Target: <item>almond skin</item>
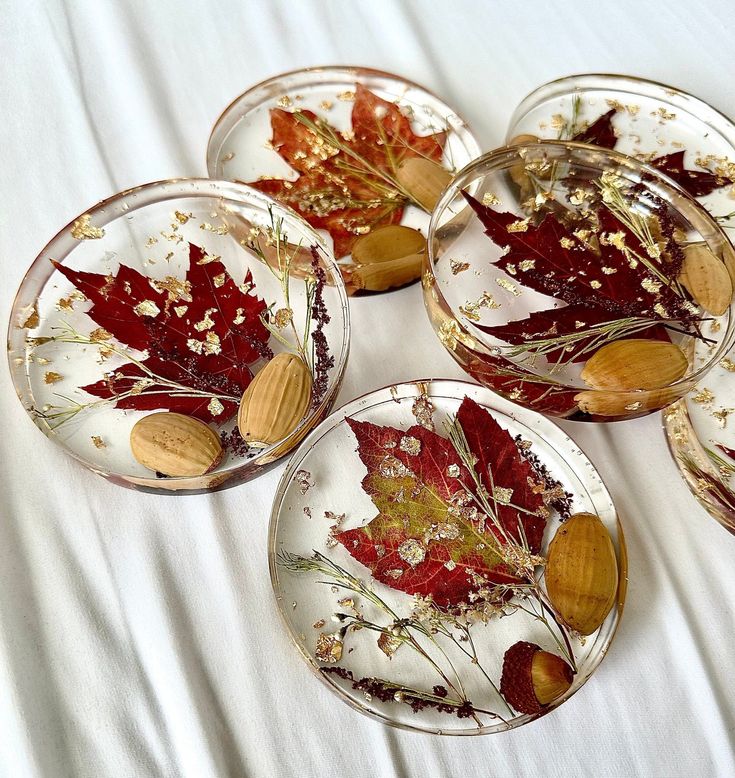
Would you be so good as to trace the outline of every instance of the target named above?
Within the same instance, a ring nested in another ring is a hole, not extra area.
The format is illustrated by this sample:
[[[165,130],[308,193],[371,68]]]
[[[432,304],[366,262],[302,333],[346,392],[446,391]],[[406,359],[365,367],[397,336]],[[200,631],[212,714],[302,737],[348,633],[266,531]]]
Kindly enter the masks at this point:
[[[358,238],[352,248],[352,259],[355,264],[362,265],[399,259],[406,256],[426,252],[426,240],[421,233],[414,229],[399,225],[388,225],[372,231]]]
[[[582,379],[590,386],[596,389],[619,391],[638,389],[656,389],[666,387],[684,376],[688,368],[688,360],[682,350],[676,345],[670,342],[644,339],[627,339],[609,343],[597,350],[586,363],[581,373]]]
[[[419,278],[421,274],[424,257],[424,253],[418,253],[387,261],[359,266],[352,270],[350,277],[351,283],[357,290],[374,291],[382,291],[404,285]]]
[[[201,476],[217,467],[223,456],[223,452],[219,436],[213,429],[199,419],[172,412],[160,412],[151,414],[139,420],[132,429],[130,435],[130,444],[133,455],[138,462],[149,469],[174,477]]]
[[[241,399],[238,415],[238,427],[243,438],[252,445],[263,447],[277,442],[288,436],[298,425],[306,414],[311,399],[312,377],[308,368],[300,357],[291,353],[280,353],[270,360],[249,384]]]
[[[733,293],[733,285],[724,262],[717,257],[704,244],[693,244],[684,249],[685,259],[678,279],[691,295],[692,299],[709,313],[718,316],[724,314],[732,301]]]
[[[403,161],[398,168],[396,176],[398,182],[411,198],[427,211],[432,212],[441,194],[452,179],[452,174],[436,162],[422,157],[412,157]]]
[[[598,516],[588,513],[579,513],[572,516],[560,526],[550,544],[545,574],[546,589],[550,600],[561,619],[570,627],[583,635],[590,635],[602,624],[614,604],[618,589],[618,564],[612,540],[606,528]]]

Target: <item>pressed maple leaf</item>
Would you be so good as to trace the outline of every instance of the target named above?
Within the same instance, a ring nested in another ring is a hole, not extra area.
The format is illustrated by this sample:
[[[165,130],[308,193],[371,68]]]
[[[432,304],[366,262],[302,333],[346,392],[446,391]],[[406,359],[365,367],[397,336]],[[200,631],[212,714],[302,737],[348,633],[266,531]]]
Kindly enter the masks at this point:
[[[270,111],[272,132],[271,145],[290,166],[301,175],[295,180],[263,179],[248,183],[294,209],[314,227],[327,230],[333,239],[335,254],[338,258],[350,253],[354,241],[368,229],[400,222],[407,199],[396,182],[396,172],[403,159],[419,156],[441,163],[446,135],[442,132],[420,137],[413,132],[410,121],[396,104],[382,99],[357,83],[351,117],[352,131],[342,134],[309,110],[288,111],[278,108]]]
[[[653,158],[649,163],[674,180],[686,191],[694,197],[701,197],[733,182],[706,171],[686,169],[684,165],[685,150],[681,150],[670,154]],[[600,117],[586,129],[579,132],[573,136],[571,140],[592,144],[606,148],[614,149],[618,140],[612,125],[612,120],[616,113],[617,109],[611,109]]]
[[[104,275],[74,270],[55,262],[55,267],[93,303],[87,314],[113,338],[132,349],[143,352],[145,357],[118,367],[96,383],[81,388],[99,398],[114,399],[117,407],[140,409],[163,408],[188,414],[207,421],[225,422],[236,410],[240,396],[253,377],[248,365],[271,352],[267,345],[269,334],[261,319],[266,310],[266,303],[255,295],[251,273],[247,272],[243,285],[238,287],[221,262],[209,258],[200,247],[189,243],[189,268],[185,280],[169,277],[159,280],[149,278],[122,264],[115,275]],[[219,395],[220,401],[214,402],[212,395]]]
[[[611,109],[600,117],[585,129],[575,134],[571,139],[574,141],[596,145],[604,148],[613,149],[617,143],[617,139],[612,124],[612,119],[616,112],[616,109]]]
[[[520,456],[512,437],[483,409],[466,397],[457,413],[457,421],[464,432],[470,456],[476,458],[472,475],[452,442],[417,424],[405,431],[350,419],[346,420],[357,438],[359,455],[368,472],[361,484],[380,513],[363,527],[338,533],[335,537],[355,559],[370,568],[375,579],[403,592],[431,597],[438,606],[453,606],[466,601],[470,593],[485,586],[517,582],[517,573],[504,562],[498,546],[512,538],[517,544],[526,539],[530,553],[538,553],[547,514],[532,466]],[[473,502],[468,490],[477,494],[478,480],[487,494],[487,499],[496,513],[495,523]]]

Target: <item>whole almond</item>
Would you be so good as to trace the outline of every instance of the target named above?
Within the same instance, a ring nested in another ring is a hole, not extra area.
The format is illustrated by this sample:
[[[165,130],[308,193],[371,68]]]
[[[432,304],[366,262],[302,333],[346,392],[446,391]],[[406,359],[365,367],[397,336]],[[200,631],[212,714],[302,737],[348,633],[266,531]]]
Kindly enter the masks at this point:
[[[591,415],[613,418],[626,418],[664,408],[686,394],[687,388],[683,387],[633,391],[615,391],[593,390],[584,391],[576,394],[574,399],[580,410]]]
[[[695,302],[702,306],[706,312],[720,317],[728,308],[733,298],[733,285],[726,267],[722,260],[715,256],[705,244],[691,244],[684,249],[685,258],[678,279],[688,291]]]
[[[305,416],[311,399],[312,377],[308,367],[299,356],[289,353],[280,353],[268,362],[249,384],[241,399],[238,415],[238,427],[242,436],[249,444],[262,447],[281,441],[294,430]]]
[[[618,566],[614,547],[607,529],[598,516],[588,513],[579,513],[572,516],[560,526],[550,544],[545,572],[546,589],[550,600],[561,619],[571,628],[583,635],[590,635],[602,624],[615,602],[618,589]]]
[[[441,194],[452,179],[451,173],[437,163],[423,157],[410,157],[401,163],[397,171],[397,179],[402,188],[410,195],[412,199],[427,211],[432,212]]]
[[[151,470],[175,477],[200,476],[214,469],[222,459],[223,452],[219,436],[213,429],[199,419],[172,412],[157,412],[144,417],[135,424],[130,433],[130,444],[133,455],[138,462]]]
[[[352,270],[350,278],[352,286],[357,290],[374,291],[384,291],[391,288],[402,286],[420,277],[424,258],[424,253],[417,253],[391,260],[359,266]]]
[[[666,387],[684,376],[688,368],[688,361],[682,350],[672,342],[644,339],[626,339],[612,342],[598,349],[587,361],[581,373],[582,379],[590,386],[596,389],[611,390],[654,389]]]
[[[352,248],[352,259],[355,264],[361,265],[398,259],[413,254],[423,253],[426,249],[426,240],[421,233],[414,229],[400,225],[388,225],[372,231],[358,238]]]

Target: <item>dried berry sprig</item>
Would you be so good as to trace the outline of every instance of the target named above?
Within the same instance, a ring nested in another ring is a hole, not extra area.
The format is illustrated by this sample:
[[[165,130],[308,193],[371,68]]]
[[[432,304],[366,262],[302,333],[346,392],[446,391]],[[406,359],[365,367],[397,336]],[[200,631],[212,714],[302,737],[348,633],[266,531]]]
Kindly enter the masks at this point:
[[[376,677],[367,677],[356,680],[350,670],[342,667],[320,667],[321,672],[326,675],[334,675],[349,682],[354,690],[362,691],[366,696],[373,697],[383,702],[397,702],[409,705],[415,714],[429,706],[439,712],[455,715],[459,718],[477,718],[478,713],[486,715],[494,719],[504,719],[494,712],[475,707],[469,700],[456,700],[449,697],[446,689],[441,686],[434,686],[433,694]]]

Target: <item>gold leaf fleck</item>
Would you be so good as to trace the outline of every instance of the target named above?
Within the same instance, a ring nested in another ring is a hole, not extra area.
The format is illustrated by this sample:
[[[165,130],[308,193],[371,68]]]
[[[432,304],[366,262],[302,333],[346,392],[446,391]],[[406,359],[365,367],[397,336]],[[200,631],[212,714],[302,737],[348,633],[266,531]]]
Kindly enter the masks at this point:
[[[101,437],[97,435],[92,435],[91,440],[95,447],[99,449],[106,448],[106,444]]]
[[[470,265],[468,262],[463,262],[453,258],[450,258],[450,268],[453,275],[456,275],[469,269]]]
[[[44,376],[44,380],[46,384],[52,384],[56,383],[61,380],[62,380],[63,376],[57,372],[51,371],[47,371]]]
[[[154,301],[146,299],[137,304],[133,309],[136,315],[140,317],[146,316],[151,317],[156,317],[160,312],[160,310]]]
[[[224,406],[221,401],[217,398],[212,398],[209,403],[207,407],[212,416],[217,416],[221,414],[224,410]]]
[[[91,224],[91,218],[89,214],[85,214],[74,221],[71,231],[72,237],[77,240],[99,239],[104,237],[105,233],[104,229],[95,226]]]

